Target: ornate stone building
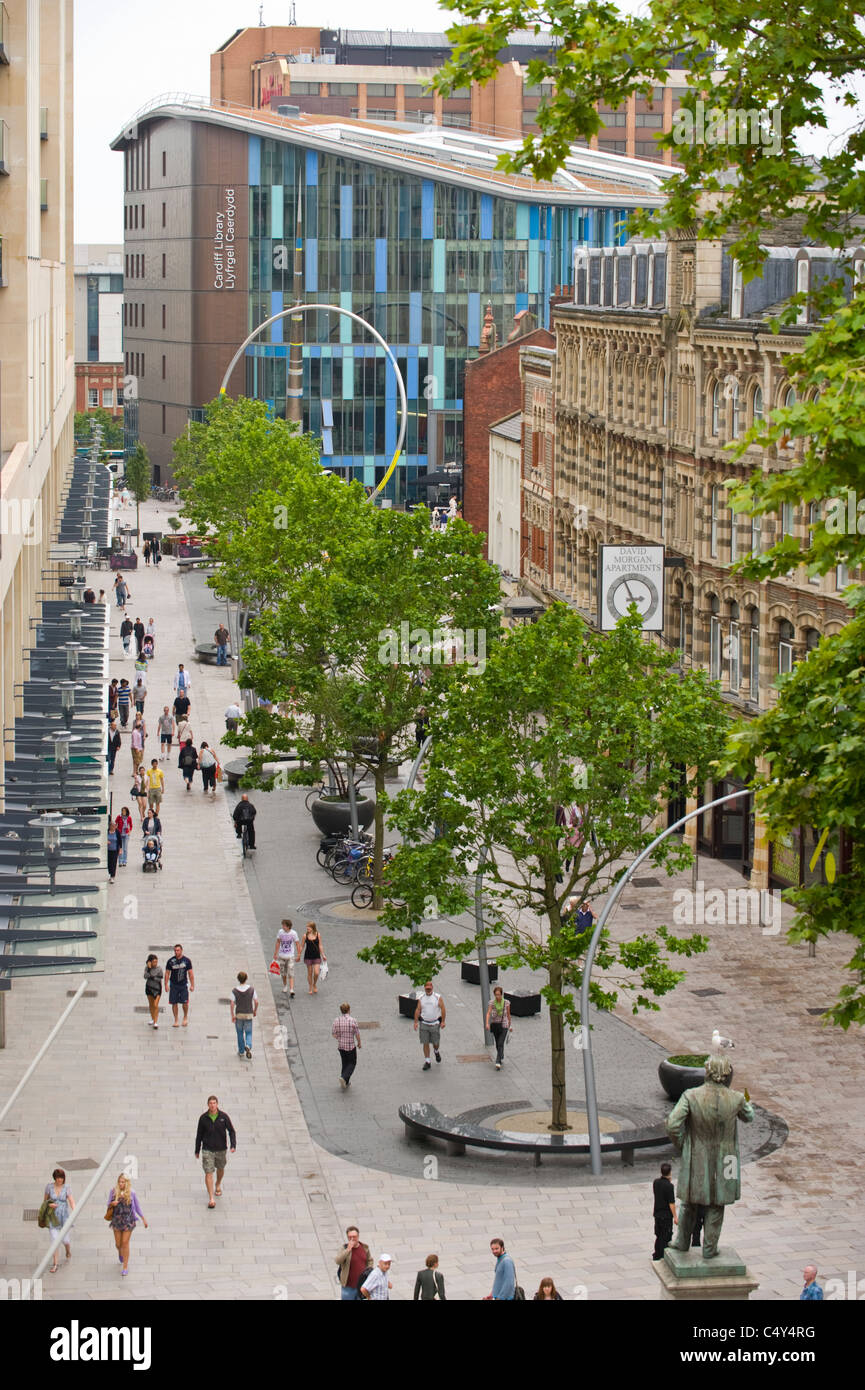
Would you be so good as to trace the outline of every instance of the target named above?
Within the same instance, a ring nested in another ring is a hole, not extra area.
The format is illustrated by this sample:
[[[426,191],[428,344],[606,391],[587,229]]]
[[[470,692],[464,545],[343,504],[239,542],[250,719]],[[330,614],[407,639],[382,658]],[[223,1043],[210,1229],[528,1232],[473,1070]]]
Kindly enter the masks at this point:
[[[745,716],[768,708],[776,696],[775,679],[847,620],[841,593],[849,578],[845,569],[813,578],[800,566],[782,580],[757,584],[731,572],[733,562],[789,533],[805,542],[817,509],[785,507],[780,515],[755,519],[731,512],[724,480],[747,477],[755,466],[792,462],[801,443],[778,453],[752,446],[736,465],[724,448],[775,408],[796,400],[784,359],[802,350],[807,332],[807,309],[797,324],[773,333],[769,322],[788,295],[817,285],[830,270],[830,251],[797,246],[787,227],[788,245],[777,232],[761,277],[745,286],[724,244],[683,234],[666,243],[633,243],[617,249],[578,251],[575,302],[556,304],[556,466],[553,505],[554,552],[551,583],[543,584],[529,568],[523,572],[538,593],[567,600],[593,622],[597,621],[599,544],[653,543],[666,546],[665,622],[662,642],[681,651],[682,666],[701,665],[720,681],[725,700]],[[809,831],[785,846],[767,846],[743,800],[697,821],[700,850],[740,863],[757,887],[809,879]],[[704,801],[737,787],[727,783],[706,787]],[[865,269],[863,250],[855,274]]]

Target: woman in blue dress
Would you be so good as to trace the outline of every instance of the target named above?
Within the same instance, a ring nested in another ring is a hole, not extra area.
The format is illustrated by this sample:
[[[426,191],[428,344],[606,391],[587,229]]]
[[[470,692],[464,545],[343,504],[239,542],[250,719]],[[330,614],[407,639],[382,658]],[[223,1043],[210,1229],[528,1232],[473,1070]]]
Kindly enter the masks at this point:
[[[66,1173],[60,1168],[56,1168],[53,1173],[53,1182],[45,1186],[44,1198],[50,1202],[51,1214],[47,1228],[49,1239],[54,1245],[53,1262],[49,1272],[56,1273],[58,1266],[59,1242],[57,1238],[62,1227],[68,1219],[70,1212],[74,1210],[75,1204],[66,1182]],[[67,1261],[71,1256],[71,1244],[67,1238],[64,1242]]]

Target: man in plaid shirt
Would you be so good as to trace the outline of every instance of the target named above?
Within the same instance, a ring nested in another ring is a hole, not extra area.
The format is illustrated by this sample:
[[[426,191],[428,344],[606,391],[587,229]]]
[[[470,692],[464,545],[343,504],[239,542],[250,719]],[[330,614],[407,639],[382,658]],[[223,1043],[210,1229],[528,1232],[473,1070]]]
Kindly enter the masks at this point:
[[[357,1060],[357,1049],[362,1046],[357,1021],[351,1016],[349,1003],[341,1003],[340,1008],[340,1015],[333,1023],[332,1034],[337,1040],[341,1063],[340,1085],[344,1091],[350,1084],[350,1079],[355,1069]]]
[[[387,1277],[393,1258],[388,1254],[382,1254],[379,1258],[377,1265],[367,1277],[360,1290],[362,1299],[374,1301],[389,1301],[389,1292],[392,1288],[392,1284]]]

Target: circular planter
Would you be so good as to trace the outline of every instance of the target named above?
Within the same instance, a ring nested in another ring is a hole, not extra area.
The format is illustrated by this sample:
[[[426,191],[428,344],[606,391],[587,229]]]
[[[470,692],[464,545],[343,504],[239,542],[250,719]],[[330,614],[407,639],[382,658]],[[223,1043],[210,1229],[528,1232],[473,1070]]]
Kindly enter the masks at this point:
[[[684,1091],[702,1085],[705,1080],[705,1061],[709,1058],[707,1053],[700,1060],[696,1056],[685,1059],[680,1057],[666,1058],[659,1063],[658,1073],[661,1084],[668,1097],[673,1101],[678,1101]],[[732,1071],[723,1084],[729,1086],[732,1080]]]
[[[347,833],[351,825],[351,811],[348,801],[339,798],[319,797],[312,801],[310,811],[316,827],[325,835]],[[357,816],[359,828],[366,830],[375,818],[375,798],[357,796]]]

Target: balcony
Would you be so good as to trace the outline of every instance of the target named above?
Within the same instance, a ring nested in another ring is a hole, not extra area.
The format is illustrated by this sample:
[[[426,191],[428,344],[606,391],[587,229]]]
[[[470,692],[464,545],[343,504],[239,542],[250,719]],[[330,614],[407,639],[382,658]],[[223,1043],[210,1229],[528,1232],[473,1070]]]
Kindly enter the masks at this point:
[[[48,137],[48,107],[40,107],[40,141],[47,141]]]
[[[4,175],[8,175],[10,171],[9,166],[10,157],[9,140],[9,129],[5,121],[0,120],[0,174]]]
[[[10,31],[9,18],[5,4],[0,3],[0,64],[8,65],[10,61],[7,45]]]
[[[48,212],[48,179],[40,179],[40,212]]]

